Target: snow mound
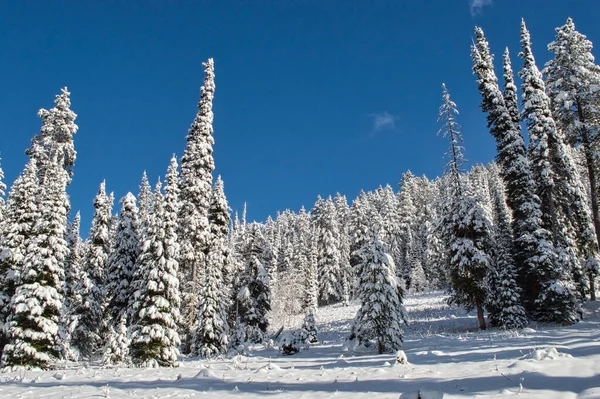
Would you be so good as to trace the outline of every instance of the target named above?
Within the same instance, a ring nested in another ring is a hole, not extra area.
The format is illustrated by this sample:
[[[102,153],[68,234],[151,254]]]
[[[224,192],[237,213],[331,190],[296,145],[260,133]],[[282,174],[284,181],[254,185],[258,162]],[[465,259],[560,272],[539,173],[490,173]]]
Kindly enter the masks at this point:
[[[221,378],[214,373],[214,372],[207,368],[203,368],[193,377],[196,378],[211,378],[218,379]]]
[[[532,334],[537,332],[536,330],[532,328],[526,327],[521,330],[520,329],[521,333],[526,334]]]
[[[581,392],[577,395],[577,399],[600,399],[600,387],[595,387],[597,388],[593,388],[587,389]]]
[[[414,392],[403,393],[399,399],[443,399],[443,392],[436,389],[421,389],[420,391]]]
[[[259,368],[256,372],[259,373],[265,373],[269,371],[274,371],[283,370],[278,365],[271,363],[268,364]]]
[[[547,348],[540,348],[535,350],[528,355],[527,354],[527,358],[534,360],[540,361],[545,360],[554,360],[562,358],[571,358],[572,356],[568,354],[558,352],[555,347],[549,347]]]

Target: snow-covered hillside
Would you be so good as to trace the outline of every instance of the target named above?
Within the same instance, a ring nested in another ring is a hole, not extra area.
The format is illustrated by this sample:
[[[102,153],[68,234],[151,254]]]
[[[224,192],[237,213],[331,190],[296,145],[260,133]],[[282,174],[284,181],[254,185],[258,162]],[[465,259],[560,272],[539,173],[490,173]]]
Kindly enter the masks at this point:
[[[0,398],[246,398],[267,397],[281,399],[351,398],[416,398],[415,392],[424,389],[442,391],[445,398],[502,398],[507,397],[557,399],[600,399],[600,303],[587,304],[584,321],[570,327],[557,328],[534,325],[520,332],[477,331],[477,318],[459,308],[446,307],[442,293],[409,295],[405,302],[412,323],[405,331],[405,349],[410,364],[395,364],[395,355],[381,355],[357,350],[344,341],[358,305],[322,307],[317,314],[321,342],[296,355],[283,357],[276,349],[255,348],[246,356],[210,361],[184,359],[181,367],[173,369],[147,369],[105,368],[87,365],[68,365],[65,370],[41,372],[37,371],[4,373],[0,375]]]

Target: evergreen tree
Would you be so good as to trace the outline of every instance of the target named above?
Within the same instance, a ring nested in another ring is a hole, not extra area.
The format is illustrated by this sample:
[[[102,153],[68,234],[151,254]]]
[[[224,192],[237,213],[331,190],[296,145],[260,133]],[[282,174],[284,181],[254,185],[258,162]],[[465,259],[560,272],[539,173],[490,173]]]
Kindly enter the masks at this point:
[[[349,208],[346,197],[338,193],[334,198],[335,209],[336,208],[337,221],[339,228],[339,237],[338,244],[340,255],[340,274],[342,289],[341,293],[345,304],[348,305],[354,286],[354,279],[353,270],[350,264],[350,246],[348,226],[348,221],[350,209]],[[385,188],[391,191],[391,187],[388,186]]]
[[[244,330],[244,340],[251,342],[263,342],[268,325],[267,313],[271,310],[271,295],[270,282],[263,257],[265,242],[259,223],[252,223],[246,226],[247,232],[247,240],[243,255],[244,267],[235,285],[240,288],[234,293],[235,297],[235,305],[237,312],[237,327]]]
[[[131,301],[132,293],[131,282],[137,259],[139,255],[140,243],[138,228],[138,209],[136,205],[136,199],[133,194],[128,193],[121,200],[121,210],[118,219],[118,224],[116,228],[115,241],[112,247],[106,263],[107,277],[107,284],[106,288],[108,299],[108,311],[112,320],[114,332],[119,330],[118,324],[121,323],[121,315],[125,314]]]
[[[205,357],[212,357],[226,352],[228,343],[227,305],[229,292],[224,284],[224,275],[229,265],[229,249],[227,245],[228,225],[230,220],[229,209],[225,196],[223,182],[219,176],[216,181],[212,192],[209,216],[211,231],[210,247],[206,261],[206,267],[203,283],[200,287],[198,298],[197,320],[194,330],[194,336],[192,348],[192,353]]]
[[[209,211],[214,163],[212,154],[214,141],[213,136],[213,118],[212,105],[215,89],[214,76],[214,63],[211,57],[207,62],[203,63],[205,73],[204,84],[201,89],[201,98],[198,105],[198,112],[186,138],[187,144],[181,159],[180,186],[181,196],[180,223],[180,230],[179,234],[181,246],[181,272],[184,277],[183,281],[187,282],[182,288],[185,294],[183,311],[184,317],[190,324],[195,320],[196,298],[194,294],[198,291],[199,282],[203,281],[202,272],[205,267],[206,257],[210,235],[208,215]]]
[[[117,322],[113,321],[109,326],[108,339],[103,356],[103,363],[109,365],[130,364],[129,350],[130,342],[128,337],[127,324],[127,317],[125,312],[118,317]]]
[[[6,328],[6,320],[13,312],[10,302],[15,292],[16,287],[21,284],[21,277],[24,264],[24,259],[28,252],[28,248],[35,236],[34,227],[40,216],[41,211],[40,206],[37,202],[39,189],[36,164],[33,160],[30,160],[21,174],[14,182],[8,195],[4,232],[0,242],[0,317],[2,337],[0,341],[0,350],[7,343]]]
[[[556,39],[548,45],[548,49],[554,54],[554,58],[547,63],[543,71],[546,78],[546,85],[547,93],[551,101],[551,111],[559,128],[566,136],[569,143],[581,143],[584,152],[589,183],[593,222],[595,227],[596,240],[600,245],[600,217],[597,181],[598,177],[597,150],[597,140],[599,128],[597,122],[600,118],[600,92],[596,89],[600,84],[600,66],[596,65],[591,51],[593,47],[592,42],[575,29],[575,25],[572,19],[568,18],[564,26],[556,28]]]
[[[516,282],[516,271],[512,254],[512,230],[510,224],[510,212],[505,202],[504,187],[498,177],[491,180],[491,188],[494,213],[494,222],[492,228],[492,237],[495,244],[495,250],[493,256],[493,266],[488,275],[488,282],[489,288],[487,302],[488,317],[491,325],[511,329],[518,329],[527,326],[525,310],[522,305],[521,291]]]
[[[339,226],[336,217],[335,206],[330,197],[326,200],[323,200],[319,197],[311,213],[317,237],[317,264],[319,276],[319,304],[329,304],[337,302],[341,300],[342,287],[341,282],[340,260],[341,256],[339,248]]]
[[[449,275],[453,293],[449,300],[450,303],[472,308],[476,308],[481,329],[485,329],[486,325],[483,312],[486,299],[485,282],[490,266],[491,241],[490,236],[490,226],[478,201],[461,182],[461,176],[460,172],[464,159],[462,143],[462,135],[454,118],[454,114],[458,114],[455,103],[451,99],[447,87],[443,84],[443,102],[438,120],[443,122],[443,126],[439,132],[451,142],[447,155],[449,159],[446,169],[450,187],[450,197],[446,206],[443,224],[448,251],[449,265]]]
[[[40,109],[38,115],[42,120],[42,127],[39,134],[34,137],[30,147],[25,153],[36,162],[38,174],[42,180],[47,168],[57,160],[61,162],[61,165],[67,173],[67,185],[70,184],[76,157],[76,153],[73,142],[73,135],[77,132],[78,127],[74,122],[77,116],[71,109],[70,93],[66,87],[61,90],[61,94],[57,95],[54,102],[55,107],[49,110],[44,109]]]
[[[46,190],[40,191],[37,198],[41,210],[34,226],[32,240],[27,248],[23,262],[22,280],[11,299],[10,306],[13,312],[8,318],[6,327],[9,343],[5,346],[2,361],[3,366],[8,368],[21,367],[46,369],[64,353],[64,331],[61,325],[63,303],[64,265],[68,252],[66,237],[67,218],[69,202],[66,192],[68,174],[61,171],[60,159],[46,165],[43,184]]]
[[[6,185],[3,181],[4,177],[4,173],[0,164],[0,234],[3,236],[4,229],[3,224],[4,218],[5,220],[6,205],[4,197],[5,195]]]
[[[318,274],[313,242],[314,238],[311,226],[310,215],[306,213],[304,207],[301,207],[298,217],[298,239],[294,242],[293,253],[293,269],[301,273],[304,282],[303,303],[303,309],[316,309],[318,305]]]
[[[71,342],[73,334],[77,321],[76,311],[82,305],[82,297],[78,289],[81,285],[84,278],[85,274],[82,268],[82,255],[84,251],[82,240],[80,236],[80,228],[81,218],[79,210],[75,216],[69,228],[66,239],[69,250],[65,263],[64,316],[67,324],[65,342],[67,351],[66,356],[71,360],[77,360],[77,354],[71,351]]]
[[[538,270],[552,266],[557,256],[551,240],[551,234],[541,226],[540,200],[535,191],[535,186],[527,156],[527,152],[519,126],[511,115],[498,85],[489,48],[482,29],[477,27],[475,31],[476,42],[472,47],[473,72],[476,76],[482,98],[481,109],[487,113],[488,127],[497,144],[497,160],[507,192],[507,202],[512,212],[512,220],[514,259],[518,274],[517,282],[522,291],[526,309],[533,312],[536,308],[535,301],[538,297],[540,290]]]
[[[390,352],[398,350],[402,347],[403,332],[400,324],[406,320],[406,313],[402,304],[402,296],[398,295],[399,291],[394,271],[393,259],[386,251],[385,246],[379,238],[377,232],[372,232],[369,240],[355,254],[363,261],[356,267],[362,271],[358,276],[359,280],[358,289],[358,296],[361,302],[361,307],[355,317],[352,329],[352,336],[356,338],[360,344],[369,344],[372,339],[376,341],[378,353]]]
[[[136,290],[132,307],[132,318],[130,354],[134,364],[141,366],[149,366],[174,367],[178,365],[177,360],[179,353],[178,347],[181,343],[177,329],[180,318],[179,306],[181,301],[179,288],[177,255],[179,248],[176,231],[179,202],[174,178],[176,167],[172,160],[167,177],[166,194],[162,196],[160,181],[155,188],[153,210],[149,217],[148,231],[139,256],[138,266],[134,276],[134,286]]]
[[[148,179],[146,171],[143,172],[141,183],[139,187],[138,200],[138,218],[140,226],[139,230],[142,236],[147,224],[149,215],[152,211],[153,199],[153,195],[151,186]]]
[[[573,284],[570,274],[572,270],[579,281],[579,285],[584,287],[582,270],[574,253],[574,240],[578,234],[590,232],[590,220],[582,221],[582,230],[575,232],[572,222],[572,210],[579,216],[588,217],[586,200],[578,186],[574,166],[565,149],[563,136],[558,132],[550,109],[550,101],[545,92],[545,85],[536,64],[531,48],[530,35],[523,20],[521,26],[521,37],[522,51],[520,55],[524,62],[521,73],[523,96],[523,113],[522,118],[526,123],[530,140],[529,153],[534,177],[537,183],[537,193],[541,200],[542,226],[552,233],[554,245],[558,252],[558,263],[540,265],[537,269],[541,291],[536,301],[537,307],[537,316],[540,320],[562,322],[576,321],[578,305],[571,288]],[[587,234],[588,241],[593,245],[587,245],[589,256],[594,257],[596,251],[592,248],[595,244],[594,236]],[[550,307],[550,304],[561,307],[558,309]]]
[[[78,290],[82,298],[79,308],[75,310],[76,324],[73,334],[72,343],[79,351],[82,356],[89,358],[103,345],[105,333],[106,285],[107,279],[106,264],[110,250],[110,230],[112,204],[105,190],[105,182],[102,182],[94,201],[94,215],[89,235],[89,244],[83,259],[83,266],[85,275]]]

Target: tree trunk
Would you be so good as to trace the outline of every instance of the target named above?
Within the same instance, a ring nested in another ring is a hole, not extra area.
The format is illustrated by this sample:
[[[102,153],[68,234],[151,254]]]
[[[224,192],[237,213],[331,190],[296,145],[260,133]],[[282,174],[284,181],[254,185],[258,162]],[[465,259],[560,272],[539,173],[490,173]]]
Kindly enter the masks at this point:
[[[592,215],[597,240],[597,244],[600,248],[600,218],[598,198],[597,181],[594,153],[592,146],[592,140],[585,126],[585,119],[580,101],[578,98],[576,102],[579,122],[582,124],[581,141],[584,147],[584,152],[585,156],[591,195]]]
[[[596,301],[595,283],[595,279],[593,273],[589,273],[588,276],[589,283],[590,299],[592,301]]]
[[[484,312],[483,308],[481,304],[479,304],[476,306],[477,310],[477,315],[479,322],[479,328],[482,330],[486,330],[486,324],[484,316]]]

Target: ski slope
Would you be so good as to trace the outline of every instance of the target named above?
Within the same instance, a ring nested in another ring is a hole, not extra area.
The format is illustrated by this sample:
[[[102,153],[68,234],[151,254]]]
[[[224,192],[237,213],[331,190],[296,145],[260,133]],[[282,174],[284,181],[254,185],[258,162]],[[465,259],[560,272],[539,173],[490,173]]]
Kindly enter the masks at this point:
[[[405,329],[405,349],[409,363],[405,365],[395,364],[395,355],[360,351],[344,340],[359,304],[321,308],[318,313],[319,343],[296,355],[282,357],[275,348],[253,347],[247,356],[239,356],[229,359],[205,360],[183,359],[181,367],[173,369],[106,368],[92,365],[70,364],[58,371],[7,372],[0,374],[0,398],[239,398],[309,399],[326,398],[371,399],[382,398],[417,398],[416,391],[427,389],[443,393],[443,398],[489,398],[600,399],[600,303],[586,304],[584,321],[569,327],[553,327],[533,325],[521,332],[477,331],[477,318],[461,309],[446,306],[442,292],[408,296],[405,303],[411,319],[411,325]]]

